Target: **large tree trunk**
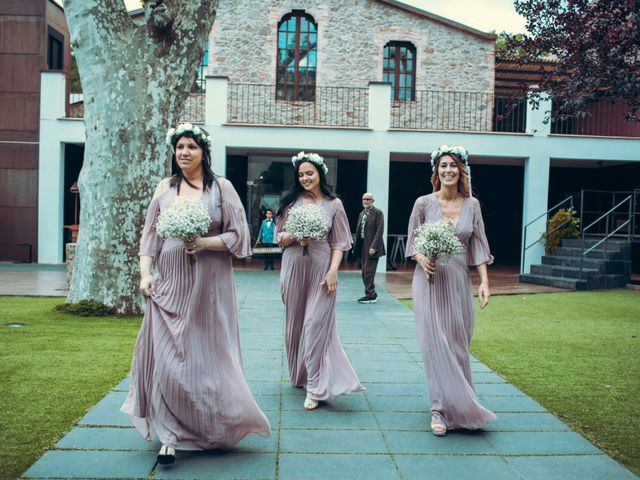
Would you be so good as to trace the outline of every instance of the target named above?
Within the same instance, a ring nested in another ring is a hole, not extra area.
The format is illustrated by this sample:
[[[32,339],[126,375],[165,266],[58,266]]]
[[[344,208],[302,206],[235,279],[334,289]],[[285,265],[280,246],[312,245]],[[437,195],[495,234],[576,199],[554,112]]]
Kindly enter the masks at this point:
[[[147,25],[137,26],[131,20],[122,1],[92,0],[66,0],[64,5],[71,34],[71,44],[78,64],[84,95],[86,141],[84,161],[78,184],[82,206],[78,241],[68,301],[93,300],[113,307],[121,314],[140,313],[143,302],[138,291],[139,278],[138,255],[139,236],[148,204],[158,181],[170,171],[169,149],[164,142],[167,128],[176,124],[194,79],[208,35],[212,27],[218,2],[206,0],[184,0],[147,2]]]

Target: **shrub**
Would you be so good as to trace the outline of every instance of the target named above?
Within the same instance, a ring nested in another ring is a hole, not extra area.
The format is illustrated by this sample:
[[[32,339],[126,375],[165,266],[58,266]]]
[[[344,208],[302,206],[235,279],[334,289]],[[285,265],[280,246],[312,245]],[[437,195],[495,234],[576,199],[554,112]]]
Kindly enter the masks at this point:
[[[77,303],[67,303],[55,306],[53,311],[84,317],[92,317],[111,316],[115,315],[115,309],[104,304],[90,300],[82,300]]]
[[[560,209],[548,220],[544,243],[545,247],[545,254],[550,255],[557,246],[559,246],[563,238],[577,238],[580,232],[580,220],[575,217],[576,213],[575,209],[571,208],[567,209]]]

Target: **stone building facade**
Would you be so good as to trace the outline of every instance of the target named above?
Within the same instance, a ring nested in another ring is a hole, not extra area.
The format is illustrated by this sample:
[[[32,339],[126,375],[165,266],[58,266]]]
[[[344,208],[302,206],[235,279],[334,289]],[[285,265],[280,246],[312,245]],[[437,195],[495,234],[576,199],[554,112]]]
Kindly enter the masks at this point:
[[[494,84],[495,48],[495,37],[425,12],[399,6],[396,2],[377,0],[275,0],[268,2],[256,2],[252,0],[221,0],[216,20],[209,40],[209,75],[229,76],[230,82],[269,84],[276,84],[276,55],[278,22],[287,14],[295,10],[303,10],[314,18],[318,25],[318,59],[317,86],[366,87],[370,81],[382,81],[383,48],[389,41],[409,41],[415,46],[417,59],[416,80],[417,89],[492,93]]]

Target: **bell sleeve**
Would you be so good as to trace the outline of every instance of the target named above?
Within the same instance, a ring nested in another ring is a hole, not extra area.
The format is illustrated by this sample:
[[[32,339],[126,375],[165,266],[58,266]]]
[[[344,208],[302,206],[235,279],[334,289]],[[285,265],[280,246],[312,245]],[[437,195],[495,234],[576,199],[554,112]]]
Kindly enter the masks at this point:
[[[328,235],[328,240],[331,250],[336,250],[347,251],[351,249],[353,239],[350,229],[347,216],[342,203],[339,199],[335,199],[335,210],[333,216],[331,228]]]
[[[140,241],[139,256],[145,256],[156,257],[162,247],[163,239],[158,234],[156,230],[156,224],[158,217],[160,214],[160,203],[158,197],[154,196],[147,210],[146,218]]]
[[[286,233],[285,227],[288,215],[288,208],[283,214],[275,218],[274,233],[274,243],[276,243],[283,248],[285,247],[281,242],[283,237]]]
[[[223,179],[220,181],[221,193],[221,204],[223,228],[223,232],[220,237],[228,249],[231,254],[238,258],[244,258],[252,255],[250,240],[250,234],[247,222],[244,208],[236,191],[230,181]]]
[[[467,251],[467,264],[470,266],[477,266],[483,264],[491,265],[494,261],[494,257],[491,255],[489,246],[485,231],[480,205],[477,199],[472,198],[474,214],[473,223],[473,232],[469,240]]]
[[[413,244],[414,244],[415,230],[425,222],[425,206],[424,197],[420,197],[415,201],[409,221],[405,256],[410,258],[417,253],[414,249]]]

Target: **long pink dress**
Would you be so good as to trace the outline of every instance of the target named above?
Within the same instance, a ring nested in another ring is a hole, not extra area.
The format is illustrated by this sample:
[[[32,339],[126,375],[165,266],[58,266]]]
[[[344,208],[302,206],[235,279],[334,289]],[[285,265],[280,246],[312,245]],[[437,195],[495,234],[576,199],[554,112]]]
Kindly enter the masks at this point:
[[[329,268],[332,250],[348,251],[353,243],[346,214],[340,199],[322,201],[328,222],[329,232],[325,239],[310,242],[307,256],[303,256],[303,247],[296,242],[287,247],[283,253],[280,280],[282,297],[286,308],[286,332],[285,339],[290,379],[295,387],[306,387],[308,396],[316,400],[331,400],[341,395],[364,390],[341,344],[335,318],[336,293],[329,293],[321,284]],[[276,220],[277,238],[281,240],[285,230],[288,211]],[[299,197],[292,207],[302,205],[304,201]]]
[[[422,357],[431,403],[431,410],[434,420],[442,421],[449,428],[477,429],[496,418],[495,414],[481,406],[477,400],[471,374],[469,348],[473,329],[474,315],[473,295],[469,267],[493,262],[485,232],[479,202],[474,197],[468,197],[464,201],[456,226],[456,234],[466,250],[449,260],[437,260],[437,271],[433,284],[429,284],[426,275],[418,264],[414,272],[412,290],[417,337]],[[407,257],[414,255],[413,243],[415,228],[424,223],[432,223],[443,218],[442,210],[434,193],[416,199],[409,223],[407,249]]]
[[[227,179],[218,179],[221,190],[216,185],[204,192],[202,200],[208,207],[212,222],[207,236],[220,235],[230,252],[203,251],[196,254],[197,261],[190,265],[182,242],[175,239],[162,239],[156,234],[155,225],[158,214],[170,205],[177,194],[176,189],[167,187],[153,198],[149,207],[141,240],[140,255],[151,256],[156,260],[155,292],[147,298],[144,318],[135,348],[131,371],[129,394],[120,410],[130,415],[134,425],[148,441],[156,434],[162,443],[183,450],[202,450],[233,446],[246,435],[253,433],[268,436],[271,432],[268,420],[253,399],[244,376],[241,354],[234,279],[230,254],[242,258],[251,254],[250,239],[244,209],[232,184]]]

